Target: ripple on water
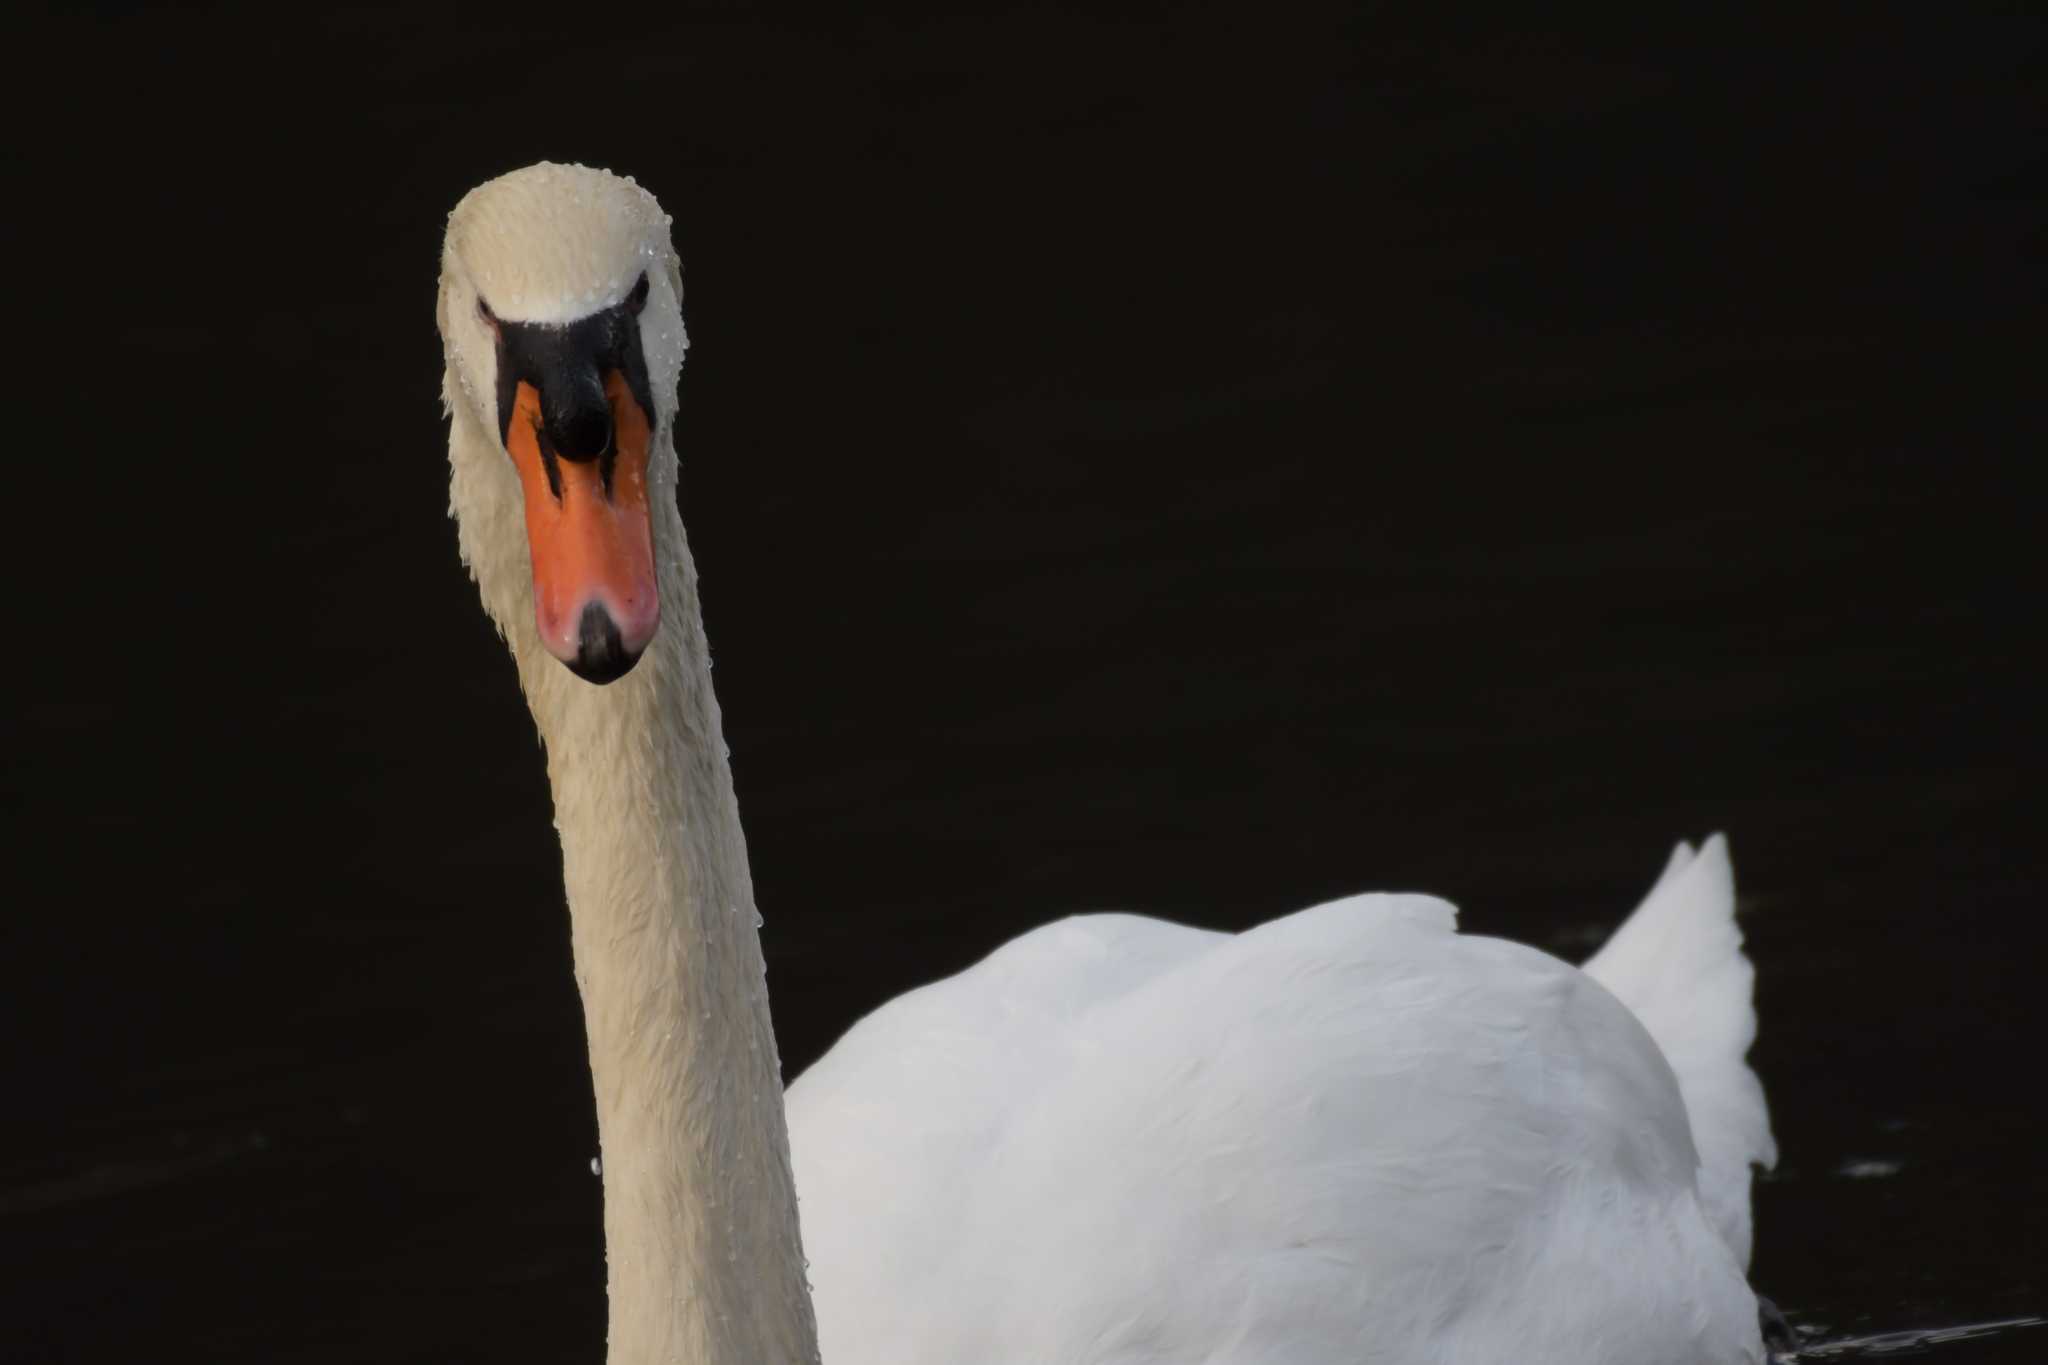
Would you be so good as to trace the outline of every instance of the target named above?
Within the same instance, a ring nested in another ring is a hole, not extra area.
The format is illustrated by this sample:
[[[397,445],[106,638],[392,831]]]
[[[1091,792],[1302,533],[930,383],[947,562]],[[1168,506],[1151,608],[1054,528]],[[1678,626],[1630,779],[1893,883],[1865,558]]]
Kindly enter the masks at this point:
[[[1799,1361],[1840,1359],[1851,1360],[1931,1353],[1935,1348],[1958,1342],[1989,1337],[2016,1330],[2048,1325],[2048,1317],[2026,1316],[1973,1324],[1871,1335],[1802,1344],[1795,1358]]]

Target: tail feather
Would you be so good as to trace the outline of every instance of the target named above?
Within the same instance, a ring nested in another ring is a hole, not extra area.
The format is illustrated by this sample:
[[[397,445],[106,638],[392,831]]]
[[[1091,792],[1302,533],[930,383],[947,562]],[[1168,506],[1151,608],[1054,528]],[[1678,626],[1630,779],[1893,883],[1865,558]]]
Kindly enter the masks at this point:
[[[1750,1167],[1774,1165],[1777,1156],[1761,1082],[1744,1060],[1757,1029],[1752,997],[1754,969],[1741,950],[1742,938],[1734,919],[1734,882],[1725,839],[1717,833],[1696,852],[1682,842],[1648,897],[1583,968],[1631,1008],[1657,1043],[1677,1076],[1701,1162],[1700,1185],[1706,1209],[1741,1264],[1747,1266],[1751,1250]]]

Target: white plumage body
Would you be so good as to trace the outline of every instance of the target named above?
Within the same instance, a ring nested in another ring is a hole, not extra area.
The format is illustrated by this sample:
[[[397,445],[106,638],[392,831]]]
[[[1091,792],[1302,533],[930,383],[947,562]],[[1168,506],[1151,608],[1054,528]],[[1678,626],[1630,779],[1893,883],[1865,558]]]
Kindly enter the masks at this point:
[[[1687,849],[1606,956],[1635,944],[1615,988],[1663,987],[1663,1014],[1719,1041],[1686,1089],[1747,1090],[1749,1110],[1716,1116],[1736,1131],[1698,1133],[1671,1067],[1645,1024],[1593,976],[1527,947],[1457,934],[1452,907],[1424,896],[1362,896],[1320,906],[1232,937],[1120,914],[1068,919],[1020,937],[966,972],[893,1000],[862,1021],[788,1092],[791,1139],[824,1358],[833,1362],[1191,1363],[1480,1365],[1508,1361],[1684,1365],[1761,1360],[1754,1298],[1746,1284],[1748,1161],[1770,1157],[1760,1093],[1741,1058],[1753,1026],[1724,850],[1717,839],[1695,860]],[[1730,1152],[1749,1141],[1736,1166],[1702,1172],[1696,1150]],[[1718,1204],[1740,1206],[1739,1248],[1709,1212]],[[1674,944],[1710,954],[1687,965],[1653,949]]]

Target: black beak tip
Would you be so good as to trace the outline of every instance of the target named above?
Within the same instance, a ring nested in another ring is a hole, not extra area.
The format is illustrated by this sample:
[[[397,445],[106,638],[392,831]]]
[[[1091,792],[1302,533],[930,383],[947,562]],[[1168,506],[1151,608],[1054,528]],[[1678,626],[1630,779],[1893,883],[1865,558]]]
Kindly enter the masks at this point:
[[[576,658],[567,665],[577,676],[593,684],[604,685],[617,680],[632,670],[641,655],[625,650],[617,624],[600,604],[593,602],[586,605],[579,619],[579,648]]]

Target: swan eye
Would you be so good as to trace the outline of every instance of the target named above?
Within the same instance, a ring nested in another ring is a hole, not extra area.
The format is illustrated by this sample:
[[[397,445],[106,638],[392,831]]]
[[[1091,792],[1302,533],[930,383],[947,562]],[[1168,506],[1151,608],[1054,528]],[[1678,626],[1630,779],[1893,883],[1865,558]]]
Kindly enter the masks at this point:
[[[480,294],[477,298],[477,308],[478,314],[482,321],[495,332],[499,324],[498,319]]]
[[[624,301],[624,307],[630,315],[637,315],[643,310],[649,294],[649,282],[647,274],[643,271],[634,287]]]

